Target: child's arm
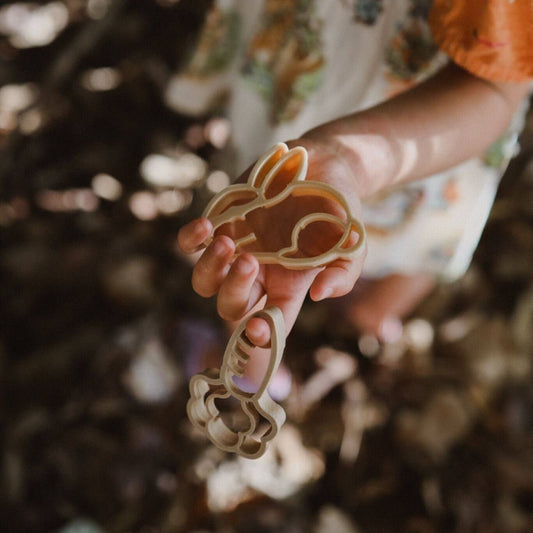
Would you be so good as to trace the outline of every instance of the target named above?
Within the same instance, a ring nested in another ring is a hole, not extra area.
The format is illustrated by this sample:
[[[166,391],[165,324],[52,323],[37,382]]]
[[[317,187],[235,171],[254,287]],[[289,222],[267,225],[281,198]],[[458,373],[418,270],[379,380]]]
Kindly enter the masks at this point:
[[[357,177],[357,189],[362,198],[397,184],[415,180],[440,172],[472,157],[478,156],[505,131],[520,102],[527,96],[530,83],[510,84],[490,82],[477,77],[458,67],[452,63],[424,83],[368,110],[350,115],[320,126],[306,133],[303,137],[330,146],[346,158]]]
[[[527,95],[528,85],[494,84],[480,79],[452,65],[423,84],[371,109],[350,115],[313,129],[300,139],[290,142],[288,146],[303,145],[309,152],[309,179],[328,182],[347,196],[356,215],[360,212],[359,199],[394,185],[428,176],[479,154],[503,133],[519,103]],[[218,294],[218,311],[223,318],[235,320],[240,319],[266,294],[268,304],[282,308],[288,333],[292,326],[308,291],[314,300],[345,295],[352,289],[362,269],[361,256],[353,261],[339,260],[325,268],[306,271],[290,271],[275,265],[259,265],[254,257],[244,253],[231,265],[230,260],[234,250],[233,240],[226,236],[219,236],[211,243],[194,268],[193,287],[202,296],[208,297]],[[210,236],[212,228],[207,219],[197,219],[183,227],[179,234],[179,244],[186,253],[193,253]],[[258,320],[248,322],[247,334],[256,345],[269,341],[269,332],[265,322]],[[271,227],[273,233],[284,228]]]

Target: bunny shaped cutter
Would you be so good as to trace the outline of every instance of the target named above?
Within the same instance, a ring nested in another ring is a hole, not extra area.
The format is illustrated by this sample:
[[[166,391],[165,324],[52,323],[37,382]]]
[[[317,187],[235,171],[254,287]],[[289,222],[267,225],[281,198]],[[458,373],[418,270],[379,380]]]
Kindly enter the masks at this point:
[[[291,231],[290,245],[275,251],[245,249],[257,241],[254,231],[235,239],[235,257],[246,250],[254,255],[261,264],[278,264],[289,269],[306,269],[324,266],[340,258],[350,258],[363,251],[366,238],[364,225],[354,217],[344,196],[332,187],[322,182],[305,180],[308,166],[308,155],[305,148],[297,147],[290,149],[283,143],[278,143],[258,160],[251,172],[247,183],[231,185],[213,197],[201,216],[209,219],[213,226],[212,236],[203,244],[207,246],[212,240],[216,231],[226,225],[239,221],[245,221],[247,216],[258,209],[268,209],[277,205],[291,197],[321,197],[336,203],[345,216],[340,216],[324,212],[311,212],[298,220]],[[332,247],[314,256],[301,256],[298,242],[301,232],[309,225],[317,222],[326,222],[338,226],[340,237]],[[271,186],[281,174],[290,178],[285,187],[280,191]],[[354,231],[357,236],[356,242],[351,244]]]

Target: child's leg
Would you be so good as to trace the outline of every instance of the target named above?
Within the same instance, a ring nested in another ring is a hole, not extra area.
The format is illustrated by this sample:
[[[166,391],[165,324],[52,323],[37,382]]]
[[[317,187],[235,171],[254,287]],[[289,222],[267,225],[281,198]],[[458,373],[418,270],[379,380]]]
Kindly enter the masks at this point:
[[[380,279],[365,282],[359,291],[357,288],[350,294],[346,312],[348,320],[361,332],[372,334],[384,342],[391,342],[398,339],[402,332],[402,320],[414,311],[421,302],[434,288],[436,284],[434,276],[427,274],[419,274],[410,276],[398,274],[393,274]]]

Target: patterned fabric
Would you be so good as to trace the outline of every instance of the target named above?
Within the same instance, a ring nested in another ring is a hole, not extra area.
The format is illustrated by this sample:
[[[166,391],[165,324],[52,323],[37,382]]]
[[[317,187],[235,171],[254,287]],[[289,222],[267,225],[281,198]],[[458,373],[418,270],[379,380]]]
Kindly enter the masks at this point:
[[[215,4],[213,8],[208,14],[196,48],[187,66],[187,74],[204,79],[217,72],[223,71],[229,67],[238,49],[240,38],[240,16],[237,10],[232,8],[222,9]]]
[[[227,161],[226,170],[240,172],[276,142],[295,138],[311,128],[335,118],[376,104],[424,80],[445,64],[447,59],[437,46],[428,20],[432,9],[432,0],[216,0],[188,66],[174,77],[167,89],[166,102],[180,111],[198,115],[223,111],[230,118],[233,130],[231,151],[237,160]],[[394,272],[411,273],[425,271],[450,279],[461,275],[468,266],[492,204],[501,175],[516,148],[517,133],[521,126],[521,111],[508,132],[486,154],[440,174],[379,196],[365,205],[365,220],[369,235],[369,251],[364,272],[368,276],[379,276]],[[455,2],[435,0],[438,7]]]
[[[381,13],[383,9],[383,0],[356,0],[354,7],[354,13],[355,21],[360,22],[364,24],[371,25],[375,24],[378,17]]]
[[[322,80],[324,61],[321,48],[320,31],[320,21],[314,16],[314,2],[307,0],[266,0],[260,27],[249,45],[242,71],[244,76],[263,97],[269,106],[271,115],[270,119],[274,123],[291,120],[297,115],[311,94],[317,90]]]

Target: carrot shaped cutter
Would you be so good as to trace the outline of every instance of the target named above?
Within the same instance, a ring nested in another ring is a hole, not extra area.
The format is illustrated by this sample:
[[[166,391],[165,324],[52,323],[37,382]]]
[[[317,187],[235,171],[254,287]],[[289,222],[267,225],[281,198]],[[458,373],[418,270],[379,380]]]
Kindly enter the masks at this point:
[[[208,438],[219,448],[228,452],[232,452],[251,459],[260,457],[265,452],[268,442],[275,437],[286,418],[285,411],[270,397],[267,389],[280,363],[285,344],[285,332],[283,316],[279,308],[273,307],[255,313],[251,317],[260,317],[267,321],[271,330],[271,339],[270,358],[266,374],[256,392],[252,393],[241,390],[233,378],[243,376],[246,363],[250,357],[250,353],[255,347],[245,335],[247,321],[243,321],[234,332],[226,348],[221,368],[207,370],[192,377],[189,384],[190,398],[187,404],[187,414],[192,424],[205,432]],[[217,406],[217,401],[230,398],[236,400],[247,422],[245,427],[233,428],[226,422]]]

